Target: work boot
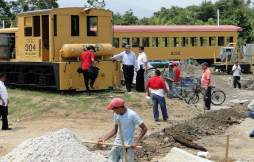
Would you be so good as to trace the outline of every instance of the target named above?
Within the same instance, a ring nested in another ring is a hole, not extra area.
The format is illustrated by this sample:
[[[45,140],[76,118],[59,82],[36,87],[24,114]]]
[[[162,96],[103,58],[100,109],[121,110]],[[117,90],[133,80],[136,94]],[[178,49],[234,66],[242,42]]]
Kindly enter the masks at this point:
[[[254,137],[254,134],[251,134],[250,132],[249,137],[253,138],[251,137]]]

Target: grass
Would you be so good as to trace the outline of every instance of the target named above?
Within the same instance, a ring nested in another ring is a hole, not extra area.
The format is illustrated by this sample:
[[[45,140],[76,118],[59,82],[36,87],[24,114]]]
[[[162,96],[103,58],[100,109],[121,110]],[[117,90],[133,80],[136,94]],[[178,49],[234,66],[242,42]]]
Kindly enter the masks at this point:
[[[125,100],[126,105],[130,108],[145,106],[151,106],[152,104],[150,100],[145,101],[144,105],[142,105],[143,96],[141,94],[134,92],[131,94],[123,94],[115,93],[104,91],[96,91],[96,96],[86,96],[83,92],[79,92],[67,91],[69,92],[38,90],[30,90],[22,88],[18,88],[14,89],[8,88],[9,99],[10,101],[9,112],[10,118],[34,117],[45,116],[48,114],[64,114],[65,117],[71,116],[74,112],[79,114],[88,111],[97,112],[101,110],[106,108],[112,99],[117,97]],[[91,99],[90,97],[96,97]]]

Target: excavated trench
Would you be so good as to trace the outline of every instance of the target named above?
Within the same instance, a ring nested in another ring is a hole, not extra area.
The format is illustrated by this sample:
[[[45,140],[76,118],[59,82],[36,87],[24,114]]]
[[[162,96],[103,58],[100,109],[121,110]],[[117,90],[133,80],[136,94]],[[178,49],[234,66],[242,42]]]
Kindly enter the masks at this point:
[[[151,161],[154,157],[158,158],[162,158],[168,154],[173,147],[184,148],[188,147],[196,150],[209,151],[209,149],[205,146],[199,145],[195,143],[197,140],[201,139],[206,136],[209,136],[221,134],[225,132],[225,130],[233,124],[238,124],[247,117],[246,110],[246,105],[236,105],[230,109],[222,109],[218,111],[210,111],[205,114],[201,114],[195,117],[173,126],[145,137],[139,144],[139,145],[143,146],[143,149],[135,149],[135,161]],[[96,146],[90,148],[89,147],[90,151],[101,150],[110,150],[111,147],[94,147]],[[172,125],[172,122],[169,121],[169,125]]]

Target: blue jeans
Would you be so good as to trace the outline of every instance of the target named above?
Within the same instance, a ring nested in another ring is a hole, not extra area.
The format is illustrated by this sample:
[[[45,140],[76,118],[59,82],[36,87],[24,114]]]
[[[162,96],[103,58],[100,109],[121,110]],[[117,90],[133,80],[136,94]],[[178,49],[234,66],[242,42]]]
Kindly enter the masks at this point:
[[[175,82],[167,81],[166,82],[168,86],[169,98],[172,99],[173,97],[174,83]]]
[[[174,90],[179,94],[180,81],[178,82],[174,82]],[[177,98],[179,96],[175,93],[173,93],[173,97]]]
[[[163,117],[163,120],[167,120],[168,118],[168,116],[166,106],[165,98],[158,95],[152,93],[151,96],[153,105],[153,109],[154,119],[156,121],[158,121],[159,117],[158,104],[159,103],[160,105]]]
[[[247,109],[247,114],[250,118],[254,119],[254,111],[248,110]],[[254,135],[254,130],[250,133]]]

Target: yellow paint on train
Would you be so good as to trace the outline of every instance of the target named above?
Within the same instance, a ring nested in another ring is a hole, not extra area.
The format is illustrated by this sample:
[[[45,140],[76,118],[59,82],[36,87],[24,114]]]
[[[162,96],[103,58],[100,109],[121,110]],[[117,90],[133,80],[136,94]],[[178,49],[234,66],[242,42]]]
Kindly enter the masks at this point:
[[[116,61],[108,61],[113,52],[112,41],[113,37],[112,24],[112,12],[100,9],[82,8],[59,8],[25,12],[18,14],[18,28],[0,29],[0,42],[4,42],[0,49],[0,51],[6,51],[0,55],[0,72],[5,72],[7,75],[6,84],[23,85],[43,87],[52,87],[61,90],[78,90],[76,91],[86,90],[83,75],[77,73],[77,68],[81,65],[80,57],[83,52],[87,50],[86,47],[90,45],[95,45],[98,51],[94,52],[96,63],[100,69],[98,77],[95,82],[94,89],[107,89],[114,86],[119,86],[121,83],[120,76],[121,72],[120,67],[120,62]],[[96,27],[96,30],[91,28]]]

